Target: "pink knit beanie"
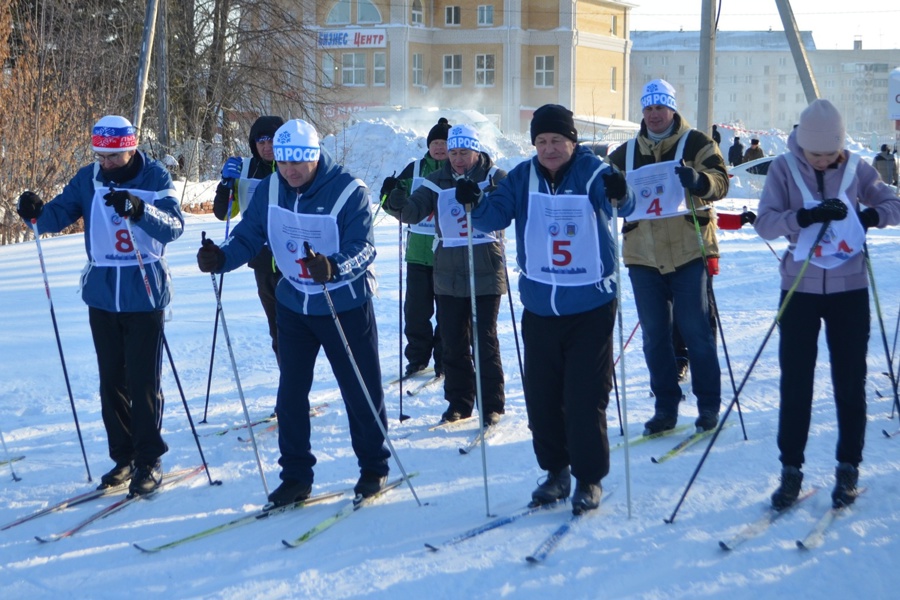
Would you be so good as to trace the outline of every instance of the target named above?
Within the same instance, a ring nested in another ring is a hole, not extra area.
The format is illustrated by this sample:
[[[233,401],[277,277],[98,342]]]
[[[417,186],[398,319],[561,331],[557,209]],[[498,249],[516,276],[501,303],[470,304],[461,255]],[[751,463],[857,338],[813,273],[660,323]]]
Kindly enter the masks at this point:
[[[829,153],[836,152],[843,149],[846,134],[843,119],[832,103],[824,99],[817,99],[808,106],[800,115],[800,120],[796,132],[796,140],[800,147],[810,152]]]

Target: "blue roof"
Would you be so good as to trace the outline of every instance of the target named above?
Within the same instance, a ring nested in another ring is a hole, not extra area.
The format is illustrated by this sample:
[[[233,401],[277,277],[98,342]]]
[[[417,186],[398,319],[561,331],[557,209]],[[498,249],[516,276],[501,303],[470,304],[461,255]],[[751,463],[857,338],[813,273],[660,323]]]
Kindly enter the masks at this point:
[[[772,30],[774,31],[718,31],[716,38],[716,52],[741,51],[779,51],[790,52],[785,31]],[[636,31],[630,31],[630,38],[633,44],[632,51],[670,51],[687,50],[700,51],[700,31]],[[816,49],[811,31],[800,31],[801,41],[808,52]]]

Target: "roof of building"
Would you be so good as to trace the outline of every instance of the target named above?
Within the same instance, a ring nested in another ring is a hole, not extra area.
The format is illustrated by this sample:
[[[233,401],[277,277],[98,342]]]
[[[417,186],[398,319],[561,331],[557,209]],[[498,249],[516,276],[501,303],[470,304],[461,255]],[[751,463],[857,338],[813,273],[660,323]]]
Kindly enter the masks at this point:
[[[785,31],[718,31],[716,37],[716,52],[741,51],[790,51]],[[650,51],[669,51],[686,50],[699,51],[701,37],[699,31],[630,31],[630,38],[633,44],[631,52]],[[800,31],[801,39],[807,51],[815,50],[816,48],[811,31]]]

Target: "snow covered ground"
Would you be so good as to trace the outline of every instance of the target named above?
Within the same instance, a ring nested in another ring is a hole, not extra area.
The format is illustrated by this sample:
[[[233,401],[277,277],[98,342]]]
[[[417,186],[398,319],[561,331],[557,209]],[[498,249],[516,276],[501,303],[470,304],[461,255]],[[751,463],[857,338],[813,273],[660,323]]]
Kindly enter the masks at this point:
[[[667,523],[703,451],[703,445],[661,465],[650,462],[675,444],[679,437],[653,441],[630,448],[630,513],[624,449],[613,450],[611,473],[603,482],[608,495],[599,511],[581,521],[543,565],[530,565],[523,559],[570,514],[567,507],[536,514],[434,554],[424,548],[488,521],[487,512],[502,516],[522,508],[542,473],[535,464],[526,418],[509,306],[504,300],[498,321],[507,383],[507,413],[487,447],[488,491],[486,500],[480,450],[466,457],[457,452],[474,428],[443,432],[428,431],[445,407],[440,388],[403,401],[403,411],[413,417],[400,425],[397,385],[386,390],[392,437],[422,505],[402,486],[297,549],[285,549],[280,540],[298,536],[338,508],[336,499],[152,555],[141,554],[131,544],[159,545],[259,508],[266,500],[252,445],[238,440],[247,430],[208,435],[245,421],[227,349],[220,330],[207,421],[203,419],[215,306],[210,277],[198,271],[194,260],[202,231],[221,241],[225,225],[210,216],[186,215],[186,233],[167,250],[176,292],[166,335],[212,477],[224,483],[215,487],[203,476],[134,504],[62,541],[41,545],[33,538],[62,531],[112,500],[107,499],[57,513],[0,532],[0,589],[4,598],[119,598],[132,595],[172,598],[536,598],[733,598],[814,597],[895,598],[900,581],[895,559],[900,550],[900,440],[884,439],[882,429],[892,430],[890,396],[882,334],[873,315],[869,360],[869,430],[860,481],[869,491],[828,530],[823,547],[803,553],[794,546],[830,504],[836,430],[824,340],[820,352],[805,484],[820,491],[760,536],[727,555],[717,545],[763,512],[780,470],[775,443],[778,398],[777,331],[768,342],[740,397],[746,441],[736,411],[730,418],[672,524]],[[0,313],[5,334],[0,342],[0,424],[10,455],[26,457],[13,465],[22,481],[12,482],[8,466],[0,466],[0,525],[93,486],[109,465],[97,394],[97,373],[85,308],[76,289],[85,254],[81,235],[42,241],[62,346],[94,483],[88,483],[57,350],[34,241],[0,248]],[[777,259],[763,242],[748,228],[738,232],[721,232],[722,266],[715,285],[731,367],[739,384],[774,318],[778,296]],[[223,304],[244,395],[252,417],[267,415],[274,406],[278,374],[250,269],[243,268],[225,277]],[[350,446],[347,420],[325,358],[320,356],[312,401],[330,401],[326,410],[313,420],[313,447],[317,457],[315,493],[352,487],[358,473]],[[425,151],[423,139],[383,126],[365,126],[324,142],[377,191],[383,177]],[[385,381],[399,371],[398,225],[379,214],[376,229],[380,350]],[[898,231],[873,230],[868,237],[890,347],[893,342],[900,285]],[[166,471],[199,465],[200,458],[169,364],[164,364]],[[627,380],[619,384],[632,436],[653,413],[639,334],[626,349]],[[257,436],[269,489],[278,485],[277,435],[258,431]],[[508,169],[530,149],[505,138],[492,147]],[[625,337],[637,322],[628,281],[623,290]],[[688,385],[680,422],[691,423],[697,412]],[[184,202],[211,195],[213,183],[190,186]],[[614,402],[609,411],[611,445],[622,441]],[[732,389],[722,347],[723,391]],[[515,280],[514,241],[511,237],[509,268]],[[523,309],[514,294],[517,319]]]

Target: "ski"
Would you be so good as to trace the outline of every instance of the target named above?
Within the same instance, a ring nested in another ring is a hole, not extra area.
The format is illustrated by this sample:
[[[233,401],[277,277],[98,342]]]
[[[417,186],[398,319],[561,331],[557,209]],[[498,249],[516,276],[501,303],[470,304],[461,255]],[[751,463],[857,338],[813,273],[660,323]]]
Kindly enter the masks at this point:
[[[244,525],[258,522],[268,519],[269,517],[293,511],[334,498],[342,497],[347,490],[334,491],[313,496],[305,500],[282,506],[273,508],[267,505],[256,511],[184,537],[153,547],[146,547],[136,543],[132,544],[135,548],[145,553],[155,553],[240,527]]]
[[[793,511],[799,504],[817,492],[817,488],[811,488],[799,496],[793,504],[782,510],[776,510],[770,506],[766,510],[765,514],[754,521],[745,525],[736,534],[726,541],[720,540],[718,543],[720,548],[725,551],[733,551],[736,547],[753,538],[763,533],[772,524],[786,514]]]
[[[496,433],[497,425],[492,425],[490,426],[486,426],[480,430],[463,446],[458,448],[459,453],[462,455],[466,455],[472,452],[482,441],[486,441]]]
[[[900,429],[897,430],[892,433],[887,431],[886,429],[883,429],[882,432],[885,437],[889,439],[893,438],[899,435],[900,435]]]
[[[419,376],[433,373],[434,370],[433,367],[428,367],[426,368],[415,372],[410,374],[406,374],[401,377],[395,378],[388,381],[384,383],[384,387],[388,387],[399,383],[401,380],[405,382],[411,379],[417,378]]]
[[[90,515],[75,525],[65,531],[47,536],[35,536],[36,540],[42,543],[55,542],[74,535],[92,523],[119,511],[134,502],[143,498],[149,498],[153,496],[161,489],[190,479],[204,471],[205,467],[201,465],[192,469],[178,471],[165,475],[163,481],[158,488],[151,493],[142,495],[129,494],[113,503]]]
[[[656,464],[660,464],[676,456],[701,441],[713,435],[715,428],[701,432],[696,432],[683,439],[671,449],[667,452],[659,457],[651,457],[651,461]],[[724,426],[728,427],[729,423]]]
[[[813,527],[803,539],[795,541],[797,548],[801,550],[810,550],[819,547],[824,543],[826,531],[838,516],[844,512],[848,507],[844,506],[839,508],[830,507],[819,519]],[[862,494],[866,488],[858,488],[857,496]]]
[[[63,500],[17,519],[0,527],[0,531],[9,529],[17,525],[30,521],[39,517],[66,509],[102,497],[118,493],[127,490],[127,484],[100,489],[94,489]]]
[[[500,527],[514,522],[522,518],[543,510],[550,510],[566,503],[566,499],[562,499],[553,503],[533,506],[530,504],[526,508],[514,513],[494,519],[482,525],[459,534],[438,545],[425,543],[425,547],[433,552],[437,552],[442,548],[454,545]]]
[[[5,459],[1,461],[0,462],[0,466],[4,466],[5,465],[23,460],[24,460],[25,456],[24,455],[20,455],[20,456],[13,457],[10,459]]]
[[[248,428],[247,422],[242,424],[236,425],[217,431],[201,434],[201,437],[218,436],[223,436],[232,431],[234,431]],[[273,412],[271,415],[250,422],[250,427],[254,427],[258,425],[269,423],[276,420],[276,416]]]
[[[317,405],[311,407],[309,413],[310,418],[314,418],[320,416],[329,405],[328,402]],[[278,424],[276,420],[275,422],[270,424],[255,435],[259,436],[278,431]],[[237,440],[244,443],[248,443],[252,441],[251,437],[238,436]]]
[[[663,431],[648,435],[641,434],[630,438],[628,442],[630,447],[654,440],[666,437],[687,431],[691,426],[686,424],[674,428],[674,429]],[[614,451],[625,446],[624,440],[610,446],[610,451]]]
[[[474,417],[470,417],[462,418],[455,421],[450,421],[442,420],[435,424],[428,427],[428,431],[445,430],[454,429],[461,426],[469,424]]]
[[[604,504],[601,502],[601,506],[594,510],[578,513],[574,513],[561,525],[543,540],[531,554],[526,557],[526,561],[532,564],[542,563],[552,551],[556,549],[563,538],[572,531],[576,524],[581,520],[597,512],[603,508]],[[612,492],[604,492],[603,500],[604,502]]]
[[[337,523],[348,517],[361,508],[369,505],[384,494],[404,483],[405,479],[401,477],[385,484],[381,490],[376,494],[367,498],[362,497],[358,495],[344,503],[338,511],[323,520],[293,540],[281,540],[285,547],[292,548],[298,547],[325,531]],[[409,474],[410,478],[414,477],[417,473]]]
[[[425,381],[420,383],[412,388],[407,390],[406,393],[409,396],[415,396],[427,389],[433,385],[443,380],[443,375],[435,375],[429,379]]]

